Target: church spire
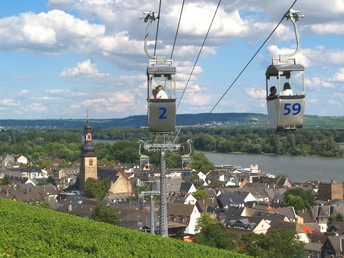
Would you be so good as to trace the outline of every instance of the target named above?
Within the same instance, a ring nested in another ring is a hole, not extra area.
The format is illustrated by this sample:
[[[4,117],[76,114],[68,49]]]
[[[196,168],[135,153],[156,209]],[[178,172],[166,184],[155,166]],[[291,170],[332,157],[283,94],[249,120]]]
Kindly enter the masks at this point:
[[[83,191],[85,187],[85,183],[88,177],[89,178],[93,178],[96,180],[98,179],[97,166],[97,156],[95,152],[95,147],[92,142],[92,132],[91,127],[89,123],[88,116],[88,112],[87,115],[87,120],[86,124],[84,128],[84,143],[82,147],[81,148],[82,153],[80,156],[80,172],[79,176],[80,186],[80,190]]]

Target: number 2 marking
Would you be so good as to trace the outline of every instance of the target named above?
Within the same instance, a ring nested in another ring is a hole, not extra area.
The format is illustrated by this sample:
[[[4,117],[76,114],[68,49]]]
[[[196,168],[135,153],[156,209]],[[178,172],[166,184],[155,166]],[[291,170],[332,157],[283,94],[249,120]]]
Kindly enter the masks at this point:
[[[159,119],[167,119],[166,115],[165,117],[166,111],[167,111],[165,107],[161,107],[158,109],[163,111],[162,112],[160,116],[159,115]]]
[[[282,114],[284,115],[288,115],[292,112],[290,111],[295,111],[291,114],[294,115],[298,115],[301,111],[301,104],[297,103],[293,104],[290,110],[291,103],[285,103],[284,106],[284,110],[286,110],[286,112]]]

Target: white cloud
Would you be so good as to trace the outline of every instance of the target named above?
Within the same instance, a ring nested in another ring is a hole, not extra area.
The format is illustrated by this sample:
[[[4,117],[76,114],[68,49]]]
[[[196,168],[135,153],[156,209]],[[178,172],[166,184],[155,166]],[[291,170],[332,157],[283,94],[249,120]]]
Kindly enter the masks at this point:
[[[20,97],[28,94],[29,92],[30,91],[26,89],[22,89],[24,90],[21,90],[13,95]]]
[[[48,97],[44,96],[46,97],[33,97],[29,99],[36,100],[49,100],[47,101],[54,100],[58,100],[61,98],[57,97]]]
[[[187,103],[192,106],[204,106],[209,104],[212,103],[212,97],[203,95],[204,94],[187,94],[187,95],[184,101],[183,99],[184,106],[186,102]]]
[[[98,77],[107,77],[110,75],[108,74],[99,73],[97,68],[94,68],[97,66],[94,64],[92,64],[90,60],[87,60],[81,63],[77,63],[76,67],[72,68],[65,68],[60,75],[60,76],[65,77],[76,77],[80,76],[91,77],[97,76]]]
[[[337,73],[335,73],[334,77],[330,80],[332,81],[338,81],[343,82],[344,80],[344,68],[340,68]]]
[[[63,89],[54,89],[50,90],[44,90],[44,92],[54,94],[68,94],[72,91],[64,89]]]
[[[245,91],[246,95],[247,93],[251,98],[258,99],[265,99],[266,97],[266,90],[262,89],[259,89],[257,90],[253,88],[246,88]]]
[[[329,99],[327,102],[332,105],[339,105],[343,103],[333,99]]]
[[[313,76],[314,77],[309,76],[311,77],[305,79],[305,82],[306,88],[334,88],[335,86],[336,85],[319,77]]]
[[[313,24],[315,25],[310,25],[305,27],[305,31],[311,34],[313,33],[316,34],[334,34],[343,35],[344,33],[344,25],[342,24]]]
[[[334,93],[334,96],[337,97],[341,98],[343,101],[344,97],[344,93]]]
[[[310,98],[312,99],[307,99],[307,103],[313,104],[317,104],[321,102],[320,101],[319,99]]]
[[[48,111],[47,107],[46,107],[41,103],[33,103],[29,105],[26,109],[26,111],[42,112]]]
[[[62,97],[67,98],[71,98],[78,97],[87,96],[87,93],[78,91],[72,91],[68,89],[52,89],[50,90],[44,90],[45,93],[48,93],[54,95],[60,95]]]
[[[17,113],[26,113],[17,106],[31,106],[38,113],[45,108],[52,114],[79,116],[85,107],[94,108],[99,116],[113,117],[134,114],[144,114],[146,109],[146,84],[145,69],[148,59],[143,52],[143,41],[146,24],[138,18],[144,11],[157,9],[157,3],[149,0],[48,0],[48,7],[57,9],[42,13],[25,12],[0,19],[0,52],[19,52],[29,57],[27,63],[18,64],[23,71],[40,77],[29,75],[20,75],[20,70],[10,71],[2,77],[27,81],[24,86],[22,81],[17,81],[18,89],[9,88],[12,82],[2,88],[3,93],[10,97],[0,101],[2,108],[13,107]],[[290,5],[290,0],[273,1],[269,0],[222,1],[200,58],[192,76],[181,104],[188,111],[207,113],[216,100],[216,96],[225,90],[224,78],[235,78],[236,72],[272,30]],[[344,34],[343,22],[344,4],[343,0],[334,0],[316,3],[311,0],[304,0],[296,5],[306,17],[298,22],[301,36],[301,49],[296,57],[297,61],[306,67],[306,85],[316,100],[332,87],[340,94],[344,77],[344,51],[339,42],[328,43],[325,38],[318,36],[331,33],[336,40],[339,34]],[[190,0],[185,3],[181,24],[174,52],[174,58],[177,69],[177,94],[180,95],[185,86],[217,5],[217,0],[200,1]],[[162,8],[157,49],[157,54],[169,57],[180,12],[181,1],[172,0]],[[290,21],[284,20],[269,41],[270,46],[264,46],[260,54],[258,62],[271,63],[266,56],[275,57],[282,53],[290,53],[294,51],[295,43],[293,28]],[[240,94],[231,102],[223,100],[220,104],[221,111],[253,111],[246,101],[253,97],[256,106],[264,106],[265,90],[257,88],[240,89]],[[254,61],[241,79],[246,80],[243,87],[261,84],[263,80],[256,74],[261,72],[261,66],[256,69]],[[156,21],[151,27],[149,50],[153,50]],[[33,71],[36,64],[40,69],[43,62],[47,63],[47,71]],[[55,80],[57,70],[61,78]],[[331,95],[337,100],[341,96]],[[61,62],[67,63],[61,68]],[[21,90],[24,87],[31,91]]]
[[[18,106],[20,105],[20,101],[14,99],[8,98],[4,99],[0,99],[0,104],[4,105],[5,106]]]

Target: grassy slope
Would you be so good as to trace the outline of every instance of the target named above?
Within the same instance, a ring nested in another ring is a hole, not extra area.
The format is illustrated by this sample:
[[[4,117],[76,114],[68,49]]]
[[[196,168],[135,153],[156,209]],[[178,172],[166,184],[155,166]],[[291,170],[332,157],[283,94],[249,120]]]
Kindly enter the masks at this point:
[[[242,257],[244,256],[231,252],[207,247],[191,243],[187,243],[173,239],[168,239],[153,235],[105,224],[50,210],[15,202],[0,197],[0,256],[13,256],[44,257],[48,256],[71,257],[83,257],[87,256],[110,257],[211,257]]]

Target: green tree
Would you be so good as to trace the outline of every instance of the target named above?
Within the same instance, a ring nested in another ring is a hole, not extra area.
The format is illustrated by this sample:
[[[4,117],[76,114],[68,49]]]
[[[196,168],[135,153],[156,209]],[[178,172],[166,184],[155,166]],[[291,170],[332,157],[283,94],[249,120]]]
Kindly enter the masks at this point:
[[[8,177],[7,175],[3,177],[0,181],[0,185],[10,185],[11,181],[9,177],[9,175]]]
[[[199,189],[195,192],[191,194],[198,200],[207,199],[208,197],[208,196],[205,190],[201,190]]]
[[[96,221],[103,222],[118,226],[120,225],[120,221],[117,212],[110,206],[106,205],[106,203],[104,202],[100,202],[95,208],[91,216],[92,219]]]
[[[110,179],[106,178],[102,180],[97,180],[93,178],[87,178],[85,184],[84,195],[89,198],[104,198],[104,197],[108,192],[110,186],[109,185],[109,180]]]
[[[49,183],[55,186],[57,186],[56,182],[54,178],[55,177],[49,176],[47,180],[47,183]]]
[[[198,152],[194,152],[191,156],[191,165],[193,169],[198,170],[209,170],[214,169],[214,164],[210,162],[208,158],[206,157],[204,153]]]
[[[227,231],[225,226],[222,223],[218,222],[211,218],[209,214],[205,213],[198,219],[197,228],[201,231],[195,235],[195,239],[194,242],[200,244],[227,250],[233,250],[235,247],[234,240],[235,242],[238,238],[237,234],[233,233]]]
[[[269,257],[304,257],[306,254],[304,248],[304,243],[298,240],[296,233],[296,231],[283,229],[273,229],[271,233],[268,237],[264,238],[259,242],[259,246],[269,252]]]
[[[283,205],[285,207],[291,206],[295,208],[295,210],[300,210],[306,208],[310,207],[309,206],[308,202],[304,200],[299,196],[295,196],[295,195],[290,194],[285,197],[287,198],[284,198]]]
[[[328,223],[327,221],[328,226],[332,224],[333,221],[342,221],[343,223],[344,219],[344,216],[342,214],[338,213],[337,215],[332,215],[328,217]]]
[[[299,188],[293,188],[288,190],[287,190],[284,195],[285,196],[284,199],[283,203],[284,207],[288,206],[290,206],[285,203],[286,200],[289,201],[288,195],[298,196],[302,199],[304,203],[304,207],[302,208],[308,208],[315,205],[315,197],[314,193],[310,190],[304,191],[303,189]],[[294,200],[295,202],[295,197]],[[291,206],[293,206],[292,204]]]

